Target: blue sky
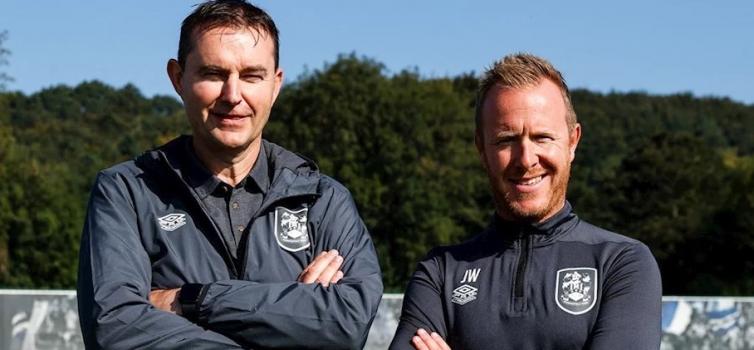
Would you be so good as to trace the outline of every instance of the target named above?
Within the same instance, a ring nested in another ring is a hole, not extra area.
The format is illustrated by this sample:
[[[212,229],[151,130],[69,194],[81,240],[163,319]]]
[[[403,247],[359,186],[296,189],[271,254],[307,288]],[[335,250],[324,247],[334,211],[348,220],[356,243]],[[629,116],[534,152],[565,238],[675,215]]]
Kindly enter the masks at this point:
[[[390,73],[414,67],[425,77],[438,77],[482,70],[494,60],[508,53],[519,51],[531,52],[548,58],[563,72],[570,86],[604,92],[637,90],[663,94],[689,91],[698,96],[724,96],[754,105],[754,1],[663,0],[603,1],[442,1],[438,0],[322,1],[267,0],[255,2],[272,15],[281,31],[281,64],[289,82],[306,70],[319,69],[342,53],[356,53],[384,63]],[[96,79],[117,87],[131,82],[146,95],[167,94],[175,96],[165,74],[165,61],[175,56],[180,23],[197,1],[158,0],[110,1],[73,0],[61,1],[36,1],[6,0],[0,10],[0,30],[8,30],[9,38],[3,45],[12,51],[9,65],[0,68],[16,79],[7,88],[31,93],[56,84],[75,85],[82,81]]]

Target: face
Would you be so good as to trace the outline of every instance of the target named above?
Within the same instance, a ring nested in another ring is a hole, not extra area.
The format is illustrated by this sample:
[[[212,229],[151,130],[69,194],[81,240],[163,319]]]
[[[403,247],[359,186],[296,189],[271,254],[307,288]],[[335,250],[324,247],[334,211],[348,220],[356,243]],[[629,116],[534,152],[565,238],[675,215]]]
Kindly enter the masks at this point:
[[[244,29],[221,27],[195,34],[193,49],[187,56],[184,69],[173,59],[168,64],[168,73],[175,90],[181,97],[184,103],[188,119],[193,131],[195,147],[216,151],[249,149],[250,145],[260,143],[262,131],[268,119],[273,104],[278,95],[282,82],[283,74],[281,70],[275,68],[274,55],[274,43],[266,33],[249,28]]]
[[[507,220],[517,221],[540,222],[557,213],[564,205],[570,169],[581,132],[578,124],[569,132],[566,120],[566,107],[560,90],[557,85],[546,78],[539,83],[531,87],[513,89],[494,86],[488,91],[482,106],[481,129],[476,136],[476,144],[483,164],[487,172],[493,192],[498,215]]]

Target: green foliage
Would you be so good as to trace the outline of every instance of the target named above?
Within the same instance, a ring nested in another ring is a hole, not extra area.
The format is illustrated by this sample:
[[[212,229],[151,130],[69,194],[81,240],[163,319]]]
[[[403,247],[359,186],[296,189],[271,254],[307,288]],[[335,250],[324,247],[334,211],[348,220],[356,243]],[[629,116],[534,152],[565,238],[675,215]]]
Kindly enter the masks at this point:
[[[433,246],[457,243],[483,229],[492,213],[491,196],[473,144],[473,107],[477,78],[473,73],[449,78],[424,78],[415,70],[388,74],[381,63],[348,54],[284,87],[265,133],[267,138],[317,161],[323,172],[344,183],[352,193],[379,252],[387,291],[402,291],[417,261]],[[663,269],[665,294],[754,294],[754,207],[754,107],[719,98],[696,98],[688,94],[653,96],[642,93],[602,94],[579,90],[573,92],[573,99],[583,130],[568,195],[578,214],[592,223],[639,239],[649,245]],[[146,98],[132,85],[117,89],[95,81],[73,87],[57,86],[28,96],[11,92],[0,93],[0,286],[73,288],[78,244],[89,189],[97,171],[137,155],[188,130],[180,103],[169,96]]]
[[[610,197],[611,212],[621,213],[612,224],[616,231],[632,235],[653,247],[664,277],[665,293],[676,294],[683,292],[682,286],[694,283],[700,272],[705,272],[706,262],[713,260],[721,252],[704,249],[713,245],[723,249],[718,236],[712,234],[715,214],[730,195],[728,183],[720,155],[697,138],[682,133],[668,134],[663,133],[641,143],[624,159],[611,186],[615,188],[614,195]],[[696,254],[688,254],[691,250]]]
[[[19,93],[0,94],[0,287],[73,288],[75,283],[79,240],[90,186],[97,171],[137,155],[147,149],[158,145],[187,130],[180,104],[172,98],[164,97],[144,98],[135,87],[129,85],[117,90],[98,82],[87,82],[73,88],[62,86],[47,89],[27,97]]]

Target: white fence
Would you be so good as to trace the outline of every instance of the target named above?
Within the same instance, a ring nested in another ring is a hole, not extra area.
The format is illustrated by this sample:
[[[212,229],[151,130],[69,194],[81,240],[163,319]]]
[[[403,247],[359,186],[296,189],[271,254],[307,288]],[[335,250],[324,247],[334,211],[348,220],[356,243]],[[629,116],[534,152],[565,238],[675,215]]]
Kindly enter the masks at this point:
[[[662,350],[677,350],[754,349],[754,298],[704,297],[663,297],[663,318],[662,322],[663,334]],[[0,290],[0,350],[63,350],[84,349],[78,322],[75,291],[31,290]],[[370,331],[366,349],[372,350],[386,349],[398,323],[402,299],[401,294],[386,294]]]

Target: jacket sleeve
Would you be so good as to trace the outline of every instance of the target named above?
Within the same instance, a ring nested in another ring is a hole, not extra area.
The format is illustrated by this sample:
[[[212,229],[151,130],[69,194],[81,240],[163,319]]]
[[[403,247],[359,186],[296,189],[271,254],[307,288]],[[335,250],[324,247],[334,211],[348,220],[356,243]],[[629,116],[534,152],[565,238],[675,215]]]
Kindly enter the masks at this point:
[[[588,349],[659,349],[661,341],[661,309],[662,290],[660,273],[655,260],[648,248],[644,244],[638,243],[622,252],[608,268],[606,273],[599,314],[591,333]]]
[[[205,286],[205,296],[198,304],[198,322],[235,340],[245,346],[266,348],[327,349],[361,349],[365,343],[371,323],[376,313],[383,291],[380,270],[374,246],[350,196],[345,191],[333,193],[322,218],[318,234],[327,237],[329,249],[337,249],[344,258],[343,268],[344,278],[337,283],[326,287],[316,284],[305,284],[294,281],[283,283],[257,283],[239,280],[218,281]]]
[[[442,293],[443,285],[441,279],[442,273],[438,261],[439,257],[434,252],[430,252],[426,258],[418,264],[417,269],[409,283],[404,296],[401,315],[398,327],[389,348],[391,350],[414,349],[410,342],[418,329],[422,328],[429,332],[436,332],[448,342],[448,335],[443,307]]]
[[[142,245],[137,227],[138,219],[126,185],[117,173],[100,173],[94,185],[91,195],[81,241],[77,298],[82,334],[87,349],[131,349],[144,348],[175,349],[217,349],[240,348],[238,344],[224,335],[204,329],[179,316],[158,310],[149,303],[149,295],[151,288],[151,262]]]

